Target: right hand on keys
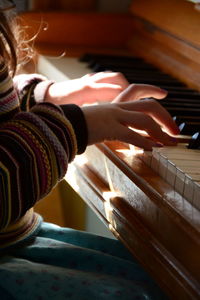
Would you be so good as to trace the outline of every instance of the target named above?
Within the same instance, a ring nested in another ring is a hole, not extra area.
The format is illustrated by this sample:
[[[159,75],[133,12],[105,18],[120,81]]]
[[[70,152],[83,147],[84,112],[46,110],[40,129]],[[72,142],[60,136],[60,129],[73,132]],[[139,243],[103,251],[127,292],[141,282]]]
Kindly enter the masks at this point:
[[[154,147],[158,146],[158,143],[162,145],[175,145],[176,143],[174,139],[170,135],[176,135],[180,132],[178,128],[168,112],[155,100],[149,99],[135,100],[131,101],[131,86],[129,86],[118,98],[116,102],[98,105],[93,105],[82,107],[83,113],[84,113],[88,128],[88,144],[92,144],[104,141],[105,140],[117,140],[137,146],[146,150],[150,150]],[[146,131],[148,138],[134,131],[134,129]],[[124,102],[123,103],[124,99],[128,101]]]

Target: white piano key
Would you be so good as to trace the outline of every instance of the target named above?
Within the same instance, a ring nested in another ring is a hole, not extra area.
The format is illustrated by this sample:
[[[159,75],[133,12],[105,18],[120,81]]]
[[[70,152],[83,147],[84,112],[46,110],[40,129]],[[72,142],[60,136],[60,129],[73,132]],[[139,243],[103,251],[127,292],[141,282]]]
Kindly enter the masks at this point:
[[[149,166],[151,166],[152,154],[152,152],[150,151],[144,151],[141,157],[145,164]]]
[[[176,169],[177,169],[175,165],[173,163],[169,163],[168,161],[166,175],[166,179],[167,183],[168,183],[173,187],[175,186],[176,174]]]
[[[200,170],[199,167],[200,166],[195,165],[197,166],[182,166],[182,171],[186,173],[186,175],[188,174],[190,176],[195,176],[199,175]]]
[[[194,185],[195,183],[190,176],[186,175],[185,174],[184,188],[183,192],[183,196],[187,199],[188,199],[192,200],[190,201],[193,202],[192,198],[193,200],[194,189]]]
[[[151,167],[154,171],[158,173],[159,166],[160,154],[157,150],[157,148],[153,148],[152,155],[151,163]]]
[[[159,162],[158,172],[161,177],[173,187],[179,194],[184,196],[188,201],[192,203],[193,199],[195,180],[198,180],[200,175],[200,153],[198,150],[188,149],[184,147],[165,147],[159,148],[154,150],[154,163],[151,164],[157,166]],[[189,175],[186,174],[189,173]]]
[[[169,160],[169,165],[172,164],[173,166],[173,171],[176,175],[175,183],[174,187],[176,191],[183,195],[188,199],[188,198],[191,199],[191,195],[190,195],[192,188],[193,184],[191,184],[187,179],[187,184],[184,183],[186,179],[186,175],[185,170],[188,168],[189,171],[193,166],[193,169],[196,173],[200,168],[200,161],[199,159],[193,156],[192,157],[190,156],[186,158],[185,157],[180,155],[180,159],[175,159],[171,157],[167,157],[171,160]],[[196,158],[196,160],[192,160],[195,159]]]
[[[194,206],[198,208],[200,211],[200,180],[199,182],[195,182],[194,188],[193,201]]]
[[[191,179],[191,180],[195,182],[195,181],[198,182],[200,181],[200,169],[198,174],[195,174],[188,172],[189,173],[185,175]]]
[[[187,148],[187,144],[182,144],[182,143],[175,146],[168,146],[157,148],[156,147],[157,151],[158,152],[166,156],[173,155],[184,155],[193,156],[191,155],[199,156],[199,150],[193,149],[189,149]]]
[[[177,163],[187,160],[188,161],[200,161],[200,153],[196,153],[186,152],[184,153],[170,153],[166,154],[162,153],[159,155],[166,155],[169,161],[170,160],[177,160]]]
[[[190,157],[190,156],[192,157],[193,155],[197,157],[200,156],[199,150],[193,149],[189,149],[187,148],[187,144],[179,144],[176,146],[168,146],[157,148],[157,152],[158,152],[163,155],[168,157],[170,155],[185,155]]]
[[[168,161],[166,157],[162,155],[160,155],[159,165],[158,172],[160,176],[164,179],[166,179],[167,173]]]
[[[176,167],[176,173],[175,184],[174,186],[176,191],[180,193],[182,196],[184,192],[185,175],[181,170]]]
[[[183,158],[184,159],[179,158],[181,159],[176,159],[170,158],[170,162],[177,166],[177,168],[181,169],[185,167],[199,167],[200,169],[200,159],[199,161],[197,160],[193,160],[193,157],[190,161],[189,157],[187,160]]]
[[[187,149],[187,144],[181,143],[176,146],[167,146],[156,148],[157,150],[157,152],[159,152],[163,154],[172,153],[178,153],[185,152]],[[192,150],[191,148],[190,150]]]
[[[199,201],[198,205],[197,207],[197,202],[194,201],[195,186],[199,180],[200,183],[200,174],[193,174],[189,173],[191,174],[186,174],[185,178],[184,191],[183,196],[191,202],[196,208],[200,209],[200,203]],[[200,170],[197,171],[200,172]]]

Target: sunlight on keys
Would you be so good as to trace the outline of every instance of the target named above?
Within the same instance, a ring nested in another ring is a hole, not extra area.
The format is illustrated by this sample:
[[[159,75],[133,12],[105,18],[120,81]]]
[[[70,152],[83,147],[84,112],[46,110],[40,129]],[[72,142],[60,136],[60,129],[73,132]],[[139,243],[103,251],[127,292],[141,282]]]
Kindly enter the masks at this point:
[[[79,191],[80,189],[80,188],[75,175],[75,166],[72,164],[70,164],[68,168],[68,170],[64,178],[65,180],[71,184],[76,191]]]
[[[74,189],[78,191],[79,189],[80,191],[79,185],[76,179],[75,172],[76,170],[75,165],[71,164],[69,164],[68,169],[68,170],[65,176],[65,180],[69,182],[74,188]],[[74,161],[81,167],[82,166],[83,166],[88,163],[88,161],[86,157],[82,155],[78,156],[77,155]]]
[[[109,188],[111,191],[111,192],[115,193],[115,192],[112,181],[109,171],[109,170],[105,157],[104,158],[104,163],[106,171],[106,175],[108,182]]]
[[[116,192],[108,191],[110,192],[107,191],[105,192],[103,192],[103,197],[109,204],[110,199],[118,196]]]
[[[113,208],[110,202],[111,199],[116,197],[118,196],[117,193],[109,191],[110,192],[103,192],[103,198],[105,199],[104,206],[106,217],[110,223],[109,226],[109,228],[112,232],[113,230],[113,228],[117,229],[117,225],[113,217]],[[116,236],[116,231],[115,234]]]
[[[114,192],[110,192],[110,191],[108,192],[103,192],[103,197],[106,201],[104,203],[104,207],[106,216],[109,221],[113,220],[112,219],[112,216],[113,208],[110,203],[110,199],[114,197],[116,197],[116,193]]]
[[[83,155],[79,155],[81,156],[76,156],[75,160],[74,160],[76,163],[77,164],[80,166],[83,166],[87,164],[88,163],[88,159]]]
[[[133,156],[139,154],[143,154],[144,150],[133,145],[129,144],[129,149],[117,149],[116,152],[119,152],[124,154],[128,157]]]
[[[144,152],[144,150],[143,149],[130,144],[129,146],[130,152],[131,150],[132,155],[143,154]]]

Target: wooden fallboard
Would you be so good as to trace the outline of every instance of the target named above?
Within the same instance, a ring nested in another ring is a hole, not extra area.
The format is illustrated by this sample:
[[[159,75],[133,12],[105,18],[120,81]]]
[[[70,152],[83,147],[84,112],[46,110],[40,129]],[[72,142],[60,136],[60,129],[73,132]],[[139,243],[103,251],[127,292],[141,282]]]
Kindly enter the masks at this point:
[[[135,30],[133,35],[129,42],[129,47],[130,51],[142,57],[157,66],[162,70],[170,74],[179,79],[190,87],[200,90],[200,37],[199,33],[200,23],[200,11],[195,10],[194,4],[183,0],[162,0],[164,1],[151,0],[139,1],[137,0],[132,2],[131,9],[133,20],[133,26]]]
[[[190,2],[186,0],[142,0],[144,1],[137,0],[133,0],[130,6],[130,11],[134,18],[136,16],[142,18],[158,27],[164,31],[175,36],[179,39],[184,41],[197,47],[200,47],[200,37],[199,33],[200,15],[200,11],[196,9],[194,3]]]
[[[132,25],[132,16],[128,13],[116,13],[72,12],[59,11],[51,12],[44,11],[42,12],[27,12],[20,15],[19,22],[25,28],[27,36],[27,40],[32,40],[34,37],[34,46],[39,54],[50,55],[59,57],[61,55],[72,56],[83,55],[86,51],[104,53],[119,53],[127,51],[127,43],[134,32]]]
[[[75,161],[75,167],[73,167],[73,181],[70,173],[67,178],[74,188],[93,209],[114,233],[130,250],[151,274],[165,291],[169,294],[172,299],[199,299],[200,295],[200,262],[199,258],[200,246],[200,212],[197,210],[181,196],[177,193],[147,166],[143,163],[139,157],[127,154],[128,147],[122,143],[110,142],[94,146],[90,146],[85,153]]]

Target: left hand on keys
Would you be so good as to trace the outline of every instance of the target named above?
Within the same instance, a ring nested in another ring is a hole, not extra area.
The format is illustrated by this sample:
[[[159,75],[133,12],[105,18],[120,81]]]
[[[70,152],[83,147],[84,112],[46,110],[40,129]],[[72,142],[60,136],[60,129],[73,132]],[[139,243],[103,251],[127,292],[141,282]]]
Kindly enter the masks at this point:
[[[91,74],[86,75],[78,79],[71,80],[62,82],[54,83],[50,86],[46,94],[45,101],[60,105],[71,103],[77,104],[78,105],[98,103],[106,102],[110,102],[114,100],[114,102],[119,102],[123,101],[136,100],[147,97],[152,97],[158,99],[164,98],[167,94],[167,92],[155,86],[142,84],[132,84],[130,85],[122,73],[107,71],[109,72],[102,72]],[[124,94],[123,91],[127,91]]]

